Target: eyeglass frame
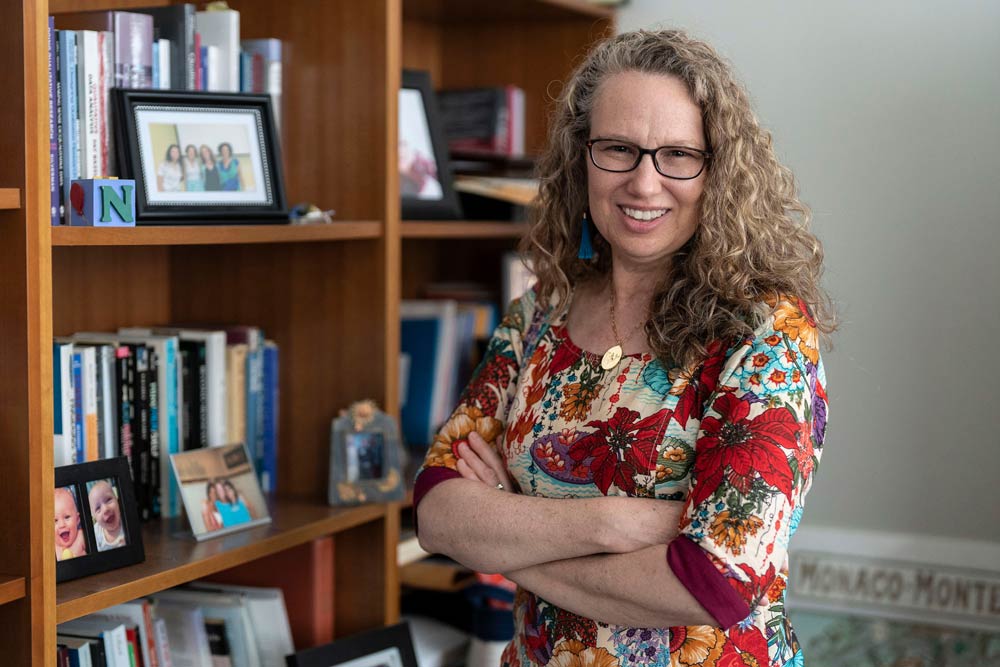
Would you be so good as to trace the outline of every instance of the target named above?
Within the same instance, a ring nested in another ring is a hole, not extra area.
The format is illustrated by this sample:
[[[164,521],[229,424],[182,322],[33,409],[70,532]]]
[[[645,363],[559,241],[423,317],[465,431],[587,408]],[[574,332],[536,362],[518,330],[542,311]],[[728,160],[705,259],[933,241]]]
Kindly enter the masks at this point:
[[[667,145],[654,148],[645,148],[628,141],[610,138],[598,137],[587,141],[585,145],[592,164],[598,169],[611,173],[628,173],[634,171],[640,164],[644,155],[649,154],[655,170],[662,176],[674,180],[691,180],[700,176],[703,172],[709,161],[713,156],[712,152],[685,146],[673,145]],[[668,175],[659,169],[655,156],[657,152],[667,148],[682,149],[700,155],[703,159],[701,167],[695,175],[687,177],[680,177]],[[593,148],[594,144],[601,141],[615,141],[625,145],[634,146],[638,151],[638,155],[632,167],[622,170],[609,169],[599,166],[593,155]]]

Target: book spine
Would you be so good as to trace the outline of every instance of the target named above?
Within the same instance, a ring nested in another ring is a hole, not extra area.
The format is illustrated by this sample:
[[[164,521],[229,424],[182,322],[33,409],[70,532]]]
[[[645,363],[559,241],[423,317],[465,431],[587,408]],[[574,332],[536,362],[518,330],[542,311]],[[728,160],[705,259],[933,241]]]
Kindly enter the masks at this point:
[[[102,458],[112,458],[116,456],[119,449],[118,408],[117,402],[118,396],[116,378],[116,367],[115,348],[110,345],[104,345],[100,347],[101,359],[101,394],[103,398],[103,417],[105,434],[102,440],[104,449]]]
[[[195,32],[193,41],[194,59],[193,90],[203,90],[203,62],[202,64],[203,50],[201,44],[201,37],[199,33]]]
[[[80,178],[97,178],[101,176],[101,153],[99,108],[101,93],[101,80],[99,39],[97,31],[83,30],[78,32],[78,77],[81,163]]]
[[[82,350],[83,362],[83,372],[84,428],[86,435],[85,462],[98,460],[100,456],[100,443],[98,435],[98,406],[97,367],[95,351],[94,347],[87,347]]]
[[[184,42],[182,47],[177,50],[183,54],[178,56],[183,58],[184,65],[183,78],[178,78],[177,82],[178,88],[182,85],[188,90],[196,90],[197,60],[197,53],[200,45],[196,36],[195,9],[193,4],[185,4],[184,28]]]
[[[269,341],[265,343],[264,354],[263,458],[260,472],[262,489],[266,492],[276,492],[277,469],[279,402],[280,393],[279,388],[279,349],[273,342]]]
[[[146,14],[130,12],[114,12],[115,72],[115,85],[124,88],[147,89],[153,87],[153,69],[154,65],[153,52],[154,46],[152,17]]]
[[[119,439],[117,455],[124,456],[131,462],[132,458],[133,441],[132,437],[133,409],[131,397],[132,390],[129,375],[129,366],[131,358],[131,350],[123,344],[115,349],[116,365],[116,374],[117,378],[116,387],[118,398],[118,415]]]
[[[152,506],[149,483],[150,466],[149,462],[151,429],[150,420],[148,356],[145,345],[137,344],[132,348],[135,359],[135,369],[136,395],[135,400],[138,429],[138,434],[133,451],[134,477],[138,503],[142,520],[152,519]]]
[[[178,383],[179,369],[179,356],[176,337],[166,339],[164,347],[166,355],[165,372],[165,386],[160,388],[165,394],[165,400],[160,404],[166,407],[166,436],[163,440],[162,455],[159,459],[160,486],[164,499],[162,506],[162,513],[165,518],[181,516],[180,490],[170,471],[170,456],[181,451],[180,441],[179,406],[178,401],[181,390]]]
[[[169,39],[162,38],[156,41],[158,57],[157,63],[160,74],[159,81],[159,85],[153,87],[164,90],[169,90],[173,82],[173,76],[170,65],[172,58],[172,44]]]
[[[72,378],[74,397],[73,403],[74,463],[82,463],[86,460],[85,455],[86,442],[85,438],[84,421],[83,378],[83,352],[74,350],[72,357]]]
[[[159,363],[157,350],[152,346],[147,346],[148,364],[148,402],[150,419],[149,440],[148,473],[147,479],[152,516],[156,518],[162,516],[161,489],[159,474],[159,464],[162,450],[163,436],[163,415],[160,408],[160,394],[163,388],[159,380]]]
[[[103,31],[98,34],[101,52],[101,93],[99,103],[101,146],[101,177],[111,176],[116,173],[111,123],[110,102],[111,89],[115,86],[115,63],[114,33],[110,31]]]
[[[229,443],[229,386],[227,368],[227,352],[224,333],[212,334],[211,341],[206,342],[207,388],[207,408],[208,446],[221,446]]]
[[[53,343],[54,432],[54,467],[74,464],[75,454],[73,443],[73,416],[72,345],[67,343]]]
[[[57,112],[56,85],[56,43],[54,21],[54,16],[48,16],[48,73],[49,95],[48,115],[49,127],[49,153],[50,163],[49,167],[50,189],[50,225],[60,225],[59,206],[59,174]]]
[[[65,167],[64,162],[64,157],[63,100],[63,79],[64,75],[61,70],[63,59],[61,52],[62,44],[57,35],[55,41],[55,68],[54,72],[55,78],[56,130],[58,197],[58,207],[57,218],[53,224],[57,225],[62,224],[65,215],[64,182]]]
[[[78,178],[80,166],[78,88],[78,77],[76,32],[68,30],[58,30],[60,65],[60,85],[63,99],[61,143],[63,147],[63,188],[62,197],[64,204],[64,221],[68,222],[69,212],[69,191],[72,180]]]
[[[155,89],[161,89],[160,80],[160,53],[159,55],[160,46],[159,42],[155,41],[152,44],[152,87]]]

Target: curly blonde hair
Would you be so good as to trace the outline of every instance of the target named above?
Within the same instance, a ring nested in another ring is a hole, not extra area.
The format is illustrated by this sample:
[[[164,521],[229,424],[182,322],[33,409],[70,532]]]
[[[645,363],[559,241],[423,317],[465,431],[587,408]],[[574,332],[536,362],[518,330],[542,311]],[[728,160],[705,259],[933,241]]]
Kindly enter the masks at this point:
[[[587,151],[592,111],[602,82],[615,74],[632,71],[679,77],[702,110],[708,148],[712,153],[700,206],[700,223],[692,239],[669,258],[653,300],[645,330],[650,346],[663,361],[688,367],[704,358],[708,344],[715,341],[733,342],[751,333],[767,314],[765,303],[775,304],[780,299],[800,300],[822,333],[832,332],[836,326],[831,302],[820,285],[823,255],[821,243],[808,229],[809,211],[798,199],[793,174],[775,157],[770,134],[759,126],[746,93],[727,64],[712,47],[678,30],[628,32],[609,38],[594,49],[577,68],[561,94],[550,120],[549,143],[538,164],[541,193],[521,249],[538,276],[538,298],[544,303],[555,297],[559,308],[568,306],[574,284],[609,275],[611,266],[610,246],[598,233],[594,241],[595,259],[586,262],[577,257],[587,196]]]

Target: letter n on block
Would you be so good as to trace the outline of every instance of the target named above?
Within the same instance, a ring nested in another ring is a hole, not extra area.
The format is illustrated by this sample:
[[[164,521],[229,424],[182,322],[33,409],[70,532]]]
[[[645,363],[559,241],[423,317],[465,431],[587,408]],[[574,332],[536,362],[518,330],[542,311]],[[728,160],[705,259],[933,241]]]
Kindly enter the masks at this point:
[[[136,210],[135,205],[135,180],[117,179],[84,179],[72,181],[70,193],[71,215],[71,226],[120,227],[134,227]]]

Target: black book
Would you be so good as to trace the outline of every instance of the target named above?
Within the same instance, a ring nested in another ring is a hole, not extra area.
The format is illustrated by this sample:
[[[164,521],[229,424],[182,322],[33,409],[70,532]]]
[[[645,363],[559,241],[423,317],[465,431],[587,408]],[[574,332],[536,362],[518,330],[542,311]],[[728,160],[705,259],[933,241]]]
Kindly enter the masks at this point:
[[[159,367],[158,354],[153,346],[147,346],[149,371],[148,372],[149,384],[148,399],[149,397],[150,428],[148,465],[149,469],[148,490],[152,517],[158,519],[161,515],[160,490],[161,486],[159,469],[161,452],[160,423],[161,419],[159,394],[161,387],[159,380]]]
[[[186,451],[207,446],[207,427],[205,341],[180,339],[179,344],[182,366],[183,402],[181,407],[183,416],[182,451]]]

